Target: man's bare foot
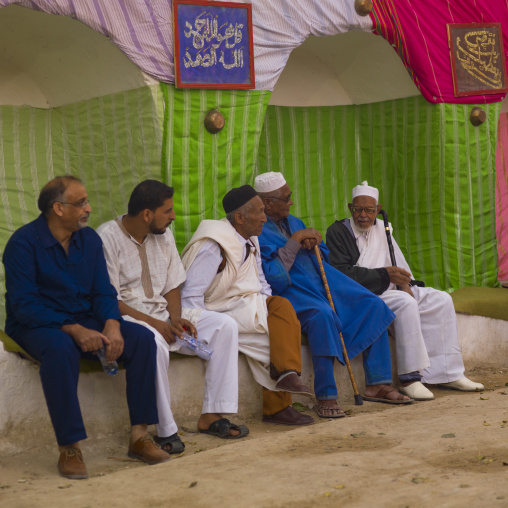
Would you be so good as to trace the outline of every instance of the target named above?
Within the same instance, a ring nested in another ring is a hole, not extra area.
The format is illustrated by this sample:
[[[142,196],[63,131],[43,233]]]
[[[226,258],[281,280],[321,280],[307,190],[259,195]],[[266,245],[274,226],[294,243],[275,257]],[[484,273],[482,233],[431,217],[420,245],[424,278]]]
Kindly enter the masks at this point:
[[[201,414],[200,418],[199,418],[197,426],[198,426],[198,430],[208,430],[211,424],[218,420],[222,419],[222,415],[214,413],[207,413],[205,414]],[[240,434],[240,430],[238,430],[231,428],[229,431],[229,435],[235,437]]]
[[[317,400],[317,404],[313,407],[319,417],[324,418],[340,418],[345,416],[344,412],[338,405],[337,400]]]

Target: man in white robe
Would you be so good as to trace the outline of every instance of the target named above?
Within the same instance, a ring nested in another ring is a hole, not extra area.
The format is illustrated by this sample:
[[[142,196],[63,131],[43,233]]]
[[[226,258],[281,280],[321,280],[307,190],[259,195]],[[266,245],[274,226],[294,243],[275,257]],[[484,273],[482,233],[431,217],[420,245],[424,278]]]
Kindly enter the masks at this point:
[[[222,413],[236,413],[238,405],[238,328],[235,321],[226,315],[199,309],[182,309],[180,287],[186,277],[172,234],[168,228],[175,218],[173,207],[173,189],[156,180],[147,180],[137,185],[131,195],[128,206],[128,213],[100,226],[97,231],[102,238],[110,281],[117,291],[120,311],[124,319],[141,324],[154,332],[157,348],[156,394],[159,417],[156,440],[168,453],[180,453],[185,449],[177,433],[177,428],[170,406],[170,391],[168,379],[169,352],[180,348],[175,342],[175,335],[181,337],[184,329],[212,347],[213,353],[211,359],[206,362],[205,389],[202,412],[197,424],[198,431],[226,439],[241,438],[248,434],[248,427],[235,425],[222,417]],[[180,353],[191,354],[188,350],[181,349]]]
[[[330,252],[330,264],[380,296],[397,317],[393,323],[399,379],[402,385],[400,391],[417,400],[431,400],[435,395],[421,383],[435,384],[439,387],[464,391],[481,391],[485,387],[464,377],[464,367],[458,342],[456,316],[451,296],[445,292],[414,285],[413,275],[396,241],[392,237],[396,266],[392,266],[384,223],[375,219],[383,207],[378,202],[379,191],[364,182],[353,189],[353,200],[348,206],[353,217],[334,222],[327,230],[326,242]]]

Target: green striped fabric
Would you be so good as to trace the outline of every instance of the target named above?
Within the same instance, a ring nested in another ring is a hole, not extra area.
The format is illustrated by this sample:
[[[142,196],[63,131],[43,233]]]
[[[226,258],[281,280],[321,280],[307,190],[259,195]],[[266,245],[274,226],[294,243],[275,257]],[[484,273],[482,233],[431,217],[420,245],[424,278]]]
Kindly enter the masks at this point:
[[[173,231],[179,250],[185,246],[202,219],[217,219],[224,216],[221,202],[225,193],[233,187],[253,183],[259,139],[261,134],[266,109],[271,93],[266,91],[202,90],[178,89],[171,85],[161,84],[165,106],[162,168],[164,181],[175,188],[174,204],[177,218]],[[205,114],[212,109],[218,109],[225,117],[225,127],[218,134],[210,134],[204,127]]]
[[[486,123],[474,128],[468,120],[472,105],[429,104],[421,96],[405,99],[355,106],[300,108],[268,106],[259,149],[257,172],[282,171],[293,189],[294,203],[293,213],[324,233],[333,220],[348,217],[347,203],[351,201],[351,189],[364,179],[380,189],[380,201],[387,211],[395,231],[395,236],[417,278],[434,287],[449,290],[465,286],[491,286],[496,283],[497,263],[495,224],[494,191],[496,130],[500,103],[483,105],[487,115]]]
[[[160,167],[162,140],[163,99],[160,89],[157,85],[103,97],[67,106],[47,110],[30,107],[0,106],[0,248],[2,252],[7,240],[16,229],[37,217],[37,200],[40,189],[54,176],[67,173],[79,176],[87,187],[92,208],[90,224],[94,227],[126,211],[127,201],[133,187],[144,178],[160,178]],[[4,295],[2,290],[0,300],[0,324],[5,321]],[[2,263],[0,277],[2,289],[4,275]]]

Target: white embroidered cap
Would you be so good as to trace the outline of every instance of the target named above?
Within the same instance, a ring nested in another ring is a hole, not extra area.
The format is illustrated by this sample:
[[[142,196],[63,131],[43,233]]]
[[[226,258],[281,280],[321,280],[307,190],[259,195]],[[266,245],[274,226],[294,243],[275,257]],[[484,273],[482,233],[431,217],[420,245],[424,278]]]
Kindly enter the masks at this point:
[[[353,201],[356,196],[369,196],[374,198],[378,203],[379,196],[379,192],[377,188],[372,187],[368,185],[367,181],[363,181],[362,184],[357,186],[353,188],[352,195]]]
[[[255,179],[254,186],[256,192],[268,193],[278,189],[285,185],[286,181],[282,173],[278,172],[269,172],[258,175]]]

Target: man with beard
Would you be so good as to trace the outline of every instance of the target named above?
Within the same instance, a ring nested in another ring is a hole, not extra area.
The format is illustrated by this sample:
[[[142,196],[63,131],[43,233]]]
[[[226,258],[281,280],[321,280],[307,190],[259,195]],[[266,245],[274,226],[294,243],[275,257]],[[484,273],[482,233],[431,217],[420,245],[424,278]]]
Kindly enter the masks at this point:
[[[458,342],[456,316],[452,299],[448,293],[427,287],[417,287],[414,283],[411,271],[396,241],[392,239],[397,266],[392,267],[384,224],[376,219],[383,206],[378,203],[379,191],[365,182],[353,188],[352,201],[348,206],[352,217],[337,221],[328,228],[326,238],[330,253],[330,264],[380,297],[396,315],[393,325],[394,330],[398,369],[401,386],[400,390],[416,400],[433,400],[434,395],[422,382],[460,391],[477,391],[485,388],[482,384],[473,382],[464,376],[464,367]]]
[[[201,414],[197,425],[199,431],[226,439],[242,438],[249,433],[247,427],[234,424],[222,417],[222,413],[236,413],[238,404],[238,334],[236,322],[227,316],[219,313],[181,308],[180,286],[187,278],[176,248],[173,236],[168,227],[175,219],[173,204],[174,189],[156,180],[146,180],[137,185],[131,194],[128,205],[128,213],[100,226],[98,232],[102,238],[110,280],[117,291],[120,311],[126,320],[139,323],[153,331],[157,346],[157,368],[156,389],[159,418],[156,441],[169,453],[182,453],[184,446],[177,433],[177,427],[170,408],[170,393],[168,377],[169,352],[180,348],[175,342],[175,335],[181,338],[185,330],[210,346],[215,351],[207,364],[205,379],[205,395]],[[190,354],[186,349],[183,353]]]
[[[318,403],[314,409],[320,418],[338,418],[346,416],[337,403],[337,388],[334,376],[334,361],[344,362],[339,333],[342,332],[348,354],[352,358],[362,353],[366,380],[366,387],[363,399],[370,401],[397,404],[408,404],[413,400],[402,395],[392,386],[391,362],[387,328],[395,316],[380,299],[328,264],[328,248],[322,241],[319,231],[306,227],[302,221],[288,212],[293,204],[291,188],[281,173],[269,172],[256,176],[255,188],[264,203],[267,221],[259,238],[264,273],[273,293],[287,298],[295,309],[303,331],[307,334],[312,355],[315,393]],[[336,311],[329,304],[314,251],[314,246],[319,246],[325,272]]]
[[[138,325],[121,320],[115,292],[109,281],[100,238],[92,229],[86,227],[91,209],[85,187],[73,176],[56,177],[45,185],[39,196],[38,203],[41,214],[37,219],[19,229],[13,234],[5,248],[3,259],[6,277],[6,332],[33,357],[41,362],[40,375],[44,393],[60,451],[58,470],[62,476],[72,479],[84,479],[88,477],[79,444],[86,437],[77,394],[80,358],[99,360],[94,353],[103,347],[108,361],[121,360],[126,367],[127,399],[132,429],[128,455],[154,465],[169,460],[169,455],[158,447],[147,433],[147,425],[158,423],[155,395],[155,371],[156,349],[152,332]]]

